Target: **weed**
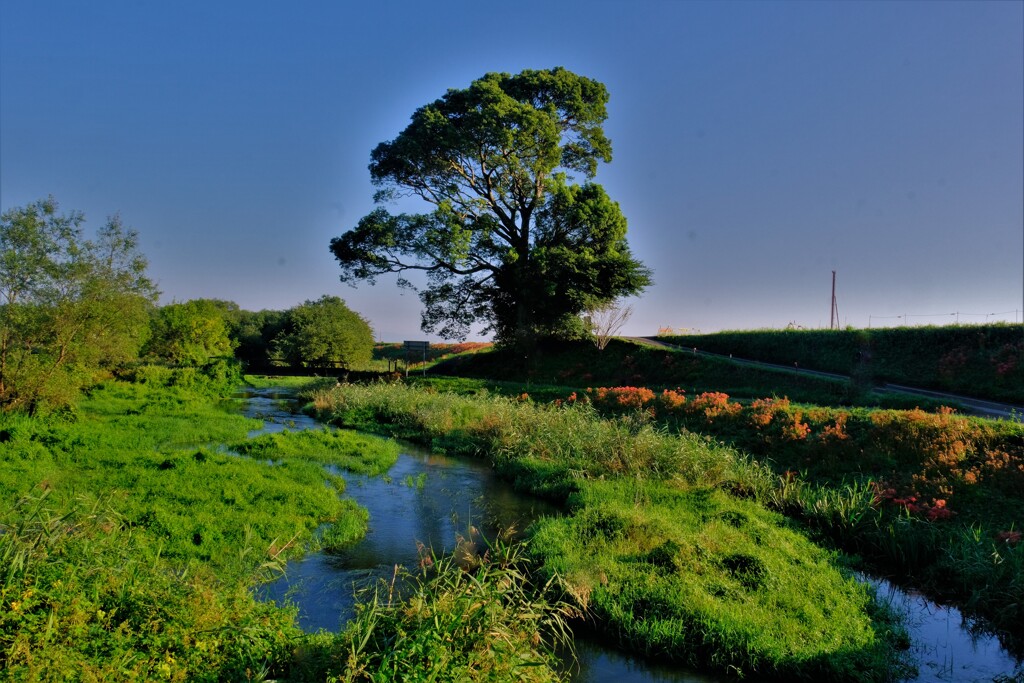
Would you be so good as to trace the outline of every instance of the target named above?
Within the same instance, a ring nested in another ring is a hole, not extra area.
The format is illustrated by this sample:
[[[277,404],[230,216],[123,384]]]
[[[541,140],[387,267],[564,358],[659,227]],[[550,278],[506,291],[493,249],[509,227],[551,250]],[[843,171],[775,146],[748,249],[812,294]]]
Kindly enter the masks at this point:
[[[556,666],[558,649],[572,648],[566,620],[579,612],[558,597],[556,578],[536,585],[523,547],[497,541],[467,563],[464,555],[436,556],[423,548],[419,567],[412,571],[396,567],[393,578],[362,594],[356,615],[338,639],[339,649],[347,654],[343,668],[331,681],[386,681],[483,680],[536,682],[562,680]]]

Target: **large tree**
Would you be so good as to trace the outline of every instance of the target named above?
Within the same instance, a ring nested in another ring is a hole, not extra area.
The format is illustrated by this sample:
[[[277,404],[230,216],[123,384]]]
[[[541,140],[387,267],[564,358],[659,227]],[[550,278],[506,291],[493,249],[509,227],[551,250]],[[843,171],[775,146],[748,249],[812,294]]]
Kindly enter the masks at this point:
[[[427,284],[419,292],[425,306],[421,328],[452,338],[464,338],[472,324],[480,322],[503,344],[528,344],[538,336],[576,334],[582,330],[578,313],[601,303],[638,293],[650,284],[650,271],[632,256],[626,241],[626,219],[601,186],[591,182],[599,161],[611,161],[611,144],[603,131],[608,95],[604,85],[561,68],[527,71],[514,75],[490,72],[463,90],[449,90],[442,98],[415,111],[408,127],[393,140],[379,144],[372,152],[370,170],[378,204],[412,196],[434,205],[429,213],[393,215],[382,206],[360,220],[356,227],[331,241],[331,249],[341,266],[343,282],[371,281],[381,274],[398,273],[400,285],[412,286],[405,276],[410,271],[425,271]]]
[[[61,214],[53,197],[5,212],[0,218],[0,408],[34,410],[41,405],[57,405],[71,401],[78,389],[119,364],[135,359],[148,333],[148,311],[157,295],[156,289],[145,273],[147,262],[138,249],[137,233],[124,227],[118,217],[113,217],[90,239],[83,234],[84,215],[79,212]]]
[[[273,346],[276,358],[291,365],[315,368],[336,368],[349,369],[353,366],[368,362],[371,358],[374,341],[372,329],[364,318],[347,307],[343,300],[334,296],[325,295],[315,301],[308,301],[289,310],[284,328],[275,340]]]

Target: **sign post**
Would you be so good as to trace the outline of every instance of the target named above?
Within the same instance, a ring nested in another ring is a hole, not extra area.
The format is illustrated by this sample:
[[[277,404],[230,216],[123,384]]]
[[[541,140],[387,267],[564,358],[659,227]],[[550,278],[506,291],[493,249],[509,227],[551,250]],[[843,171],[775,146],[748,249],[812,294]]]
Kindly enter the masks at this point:
[[[408,378],[409,362],[409,356],[410,352],[414,353],[418,351],[421,353],[422,361],[424,364],[423,371],[424,377],[426,369],[425,367],[426,353],[429,348],[430,344],[428,341],[404,341],[404,346],[406,362],[406,366],[405,370],[406,378]]]

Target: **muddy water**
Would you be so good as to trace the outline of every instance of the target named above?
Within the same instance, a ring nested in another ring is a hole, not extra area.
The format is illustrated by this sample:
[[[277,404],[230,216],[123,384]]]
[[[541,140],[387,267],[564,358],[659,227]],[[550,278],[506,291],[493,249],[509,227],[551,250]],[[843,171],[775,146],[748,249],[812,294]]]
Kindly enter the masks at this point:
[[[338,555],[314,553],[289,564],[286,577],[263,588],[263,598],[296,603],[302,628],[338,630],[352,614],[356,589],[393,575],[395,565],[413,566],[419,561],[417,546],[432,548],[438,553],[453,549],[457,538],[469,536],[471,527],[490,537],[511,526],[522,530],[539,515],[557,512],[544,502],[515,493],[482,462],[434,455],[408,444],[388,476],[375,478],[339,472],[347,480],[346,494],[370,511],[370,530],[365,539]],[[939,606],[918,595],[907,593],[880,579],[866,578],[906,620],[913,644],[911,652],[920,672],[914,683],[940,683],[990,681],[997,676],[1024,675],[1024,667],[1000,647],[996,638],[972,635],[957,609]],[[712,683],[726,680],[633,658],[582,640],[576,644],[579,662],[572,679],[578,683]],[[245,414],[264,420],[264,428],[258,432],[323,427],[310,417],[290,412],[280,401],[288,395],[256,391],[245,395]]]

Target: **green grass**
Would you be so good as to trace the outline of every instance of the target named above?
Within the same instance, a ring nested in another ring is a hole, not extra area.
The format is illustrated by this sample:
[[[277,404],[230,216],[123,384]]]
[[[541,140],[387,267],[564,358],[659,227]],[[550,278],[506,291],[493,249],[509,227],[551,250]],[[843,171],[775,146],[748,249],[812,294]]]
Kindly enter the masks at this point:
[[[643,386],[653,388],[681,389],[691,395],[707,392],[724,392],[736,398],[755,399],[767,396],[786,396],[795,401],[824,405],[848,405],[895,408],[938,408],[940,403],[918,397],[893,394],[876,394],[848,381],[796,374],[787,371],[741,365],[723,359],[694,355],[685,351],[659,348],[621,340],[612,340],[604,351],[599,351],[591,344],[582,342],[553,344],[540,350],[527,365],[507,351],[493,350],[459,356],[435,365],[429,373],[485,380],[485,385],[496,384],[500,393],[507,393],[516,385],[532,395],[536,384],[542,392],[553,386],[579,391],[588,387],[611,386]]]
[[[366,434],[339,430],[303,430],[299,431],[287,431],[264,434],[231,444],[230,450],[250,458],[271,460],[275,462],[294,461],[310,462],[333,466],[351,472],[373,476],[385,473],[397,460],[400,448],[397,443]]]
[[[779,475],[740,452],[694,434],[672,435],[639,412],[604,420],[589,406],[547,405],[520,397],[456,396],[438,387],[321,385],[310,394],[310,409],[339,423],[412,438],[437,450],[486,458],[522,489],[569,503],[569,515],[538,525],[526,558],[521,548],[461,546],[452,558],[428,557],[394,584],[365,596],[356,623],[342,635],[299,633],[293,611],[255,602],[250,589],[306,548],[338,549],[365,533],[366,512],[338,497],[344,483],[324,465],[371,473],[385,470],[396,452],[379,439],[345,432],[314,431],[246,438],[253,425],[193,375],[180,382],[172,372],[140,369],[138,384],[110,383],[93,391],[74,411],[46,418],[0,415],[0,669],[16,679],[288,680],[427,680],[557,680],[550,653],[573,610],[588,610],[586,620],[624,647],[721,671],[777,679],[887,681],[903,672],[895,650],[903,638],[860,585],[845,576],[843,559],[810,543],[795,524],[766,509],[786,510],[838,542],[880,556],[889,553],[902,568],[930,566],[976,586],[978,603],[1018,625],[1023,572],[1021,545],[995,544],[988,531],[966,529],[954,544],[945,527],[915,519],[881,515],[867,502],[873,494],[861,484],[826,487]],[[227,443],[243,456],[220,450]]]
[[[748,400],[732,401],[735,411],[708,418],[701,410],[690,410],[695,394],[689,391],[685,408],[668,408],[655,393],[650,404],[658,425],[674,433],[699,433],[756,457],[774,472],[773,483],[756,476],[754,484],[737,489],[809,524],[823,540],[863,556],[877,572],[891,573],[926,589],[932,597],[954,602],[1001,634],[1010,649],[1024,653],[1024,543],[1004,540],[1023,527],[1024,473],[1021,424],[912,410],[831,407],[777,400],[764,409]],[[536,378],[549,375],[563,362],[558,378],[569,383],[578,376],[580,363],[571,353],[548,349],[548,360],[539,362],[532,383],[444,377],[417,381],[418,386],[470,396],[519,396],[528,391],[531,402],[565,401],[572,391],[569,387],[537,384]],[[561,469],[545,462],[520,459],[507,466],[522,485],[559,495],[572,488]],[[604,367],[597,352],[580,347],[587,371],[614,377],[615,367]],[[605,415],[622,415],[632,420],[651,419],[632,407],[620,407],[613,396],[601,409]],[[461,369],[480,372],[502,356],[497,354],[481,354]],[[783,394],[776,384],[761,386],[759,397]],[[651,356],[643,365],[634,360],[634,367],[656,367],[659,379],[665,376]],[[916,513],[905,515],[900,501],[911,501]],[[622,363],[625,344],[608,357]],[[954,512],[953,517],[929,520],[928,514]],[[702,374],[688,375],[693,387]],[[751,378],[758,381],[772,379],[755,373]],[[661,351],[662,365],[673,358]],[[560,449],[577,439],[569,435]]]
[[[683,487],[621,479],[610,481],[587,481],[572,498],[572,514],[544,520],[534,534],[532,550],[545,559],[544,569],[562,575],[571,592],[605,625],[600,632],[612,634],[618,645],[664,660],[669,659],[734,675],[785,680],[886,680],[897,665],[868,589],[837,568],[836,559],[787,526],[779,516],[750,501],[739,500],[718,489]]]
[[[143,530],[134,528],[104,502],[67,501],[60,504],[44,495],[22,497],[0,515],[0,670],[5,680],[35,681],[104,680],[176,680],[203,681],[246,680],[285,673],[294,640],[302,635],[294,625],[294,613],[253,600],[246,581],[226,583],[202,563],[183,566],[160,555],[159,541]],[[251,579],[261,571],[260,565],[250,565]]]
[[[258,389],[279,388],[292,390],[303,389],[315,384],[326,382],[333,383],[337,380],[325,380],[321,378],[313,378],[306,376],[278,376],[256,375],[247,374],[243,376],[244,383],[253,388]]]
[[[533,401],[551,402],[565,397],[576,389],[568,385],[544,384],[537,382],[526,383],[515,381],[506,381],[464,377],[427,375],[426,377],[410,375],[407,383],[425,390],[443,393],[450,393],[469,396],[486,396],[491,395],[518,398],[525,394]]]
[[[364,595],[356,616],[337,640],[335,647],[348,654],[346,670],[328,680],[347,681],[478,681],[542,683],[564,680],[557,665],[559,648],[572,650],[566,619],[577,614],[572,605],[559,599],[555,582],[534,586],[530,564],[522,546],[498,542],[484,546],[464,539],[455,555],[439,558],[425,552],[418,569],[396,569],[396,576]]]
[[[662,337],[667,342],[748,359],[803,367],[847,375],[858,374],[865,379],[941,390],[995,400],[1024,404],[1024,325],[1001,323],[988,325],[959,325],[873,329],[728,331],[712,334]]]
[[[220,399],[211,387],[195,386],[195,376],[182,383],[172,370],[139,369],[140,383],[111,382],[91,391],[71,413],[34,418],[0,414],[0,671],[15,680],[246,680],[269,677],[307,679],[306,665],[295,658],[295,646],[306,638],[294,624],[295,611],[257,602],[250,591],[255,584],[280,574],[285,560],[316,546],[333,551],[365,535],[367,510],[339,497],[345,481],[324,469],[325,464],[367,472],[382,472],[397,458],[397,445],[366,435],[313,431],[249,440],[245,436],[260,423],[237,414],[235,403]],[[242,457],[221,450],[223,442],[254,449],[254,457]]]
[[[470,454],[490,453],[497,468],[523,489],[560,500],[576,489],[580,477],[610,476],[632,471],[659,474],[676,471],[702,485],[724,486],[804,522],[823,541],[863,557],[868,567],[925,588],[933,598],[954,602],[1001,636],[1012,651],[1024,650],[1024,543],[1004,540],[1008,533],[1022,528],[1021,427],[1017,424],[917,411],[839,410],[775,402],[770,424],[751,422],[759,410],[747,405],[708,420],[700,410],[692,415],[670,411],[656,401],[657,423],[645,412],[620,407],[611,422],[596,429],[587,409],[546,406],[531,401],[503,401],[477,388],[479,400],[410,391],[367,390],[363,399],[353,387],[345,416],[368,429],[381,420],[389,430],[433,447]],[[910,516],[903,507],[879,496],[896,486],[895,498],[914,496],[922,510]],[[928,507],[940,499],[955,515],[929,522]],[[812,427],[806,437],[786,436],[795,416]],[[472,379],[446,384],[472,396]],[[696,430],[671,438],[663,431],[682,427]],[[733,443],[736,450],[712,447],[710,439]],[[830,433],[840,415],[847,415],[843,431]],[[756,466],[738,453],[754,453],[762,462]],[[436,391],[441,382],[428,384],[427,391]]]
[[[380,438],[348,432],[311,430],[246,438],[257,423],[235,412],[237,403],[220,398],[227,387],[201,375],[158,368],[137,368],[134,383],[111,382],[95,389],[73,411],[42,418],[0,414],[0,679],[30,681],[105,680],[228,681],[390,680],[393,673],[409,680],[557,680],[553,646],[559,636],[563,603],[545,598],[546,586],[533,584],[521,548],[496,545],[479,554],[463,543],[456,557],[430,557],[430,567],[403,573],[402,594],[366,594],[356,624],[343,634],[304,634],[295,625],[295,609],[255,601],[253,587],[281,573],[286,560],[314,547],[333,552],[364,536],[367,510],[338,496],[345,484],[334,468],[379,475],[395,461],[398,446]],[[264,387],[282,386],[277,380],[260,381]]]
[[[839,571],[834,558],[792,531],[784,519],[732,494],[767,498],[778,489],[772,472],[736,452],[695,436],[671,436],[637,415],[605,420],[585,406],[559,407],[499,397],[467,397],[425,391],[400,385],[345,385],[311,394],[313,411],[340,424],[381,430],[425,443],[437,450],[486,457],[521,489],[574,504],[567,519],[547,521],[538,532],[534,551],[552,578],[562,574],[581,607],[595,607],[600,631],[623,634],[619,642],[637,651],[662,654],[672,648],[677,659],[720,671],[742,671],[787,678],[806,670],[810,679],[851,680],[888,680],[899,668],[893,649],[899,638],[882,622],[863,589]],[[686,605],[695,596],[679,586],[694,585],[702,572],[744,573],[746,564],[766,567],[765,572],[788,576],[781,602],[772,602],[773,587],[740,596],[728,591],[705,590],[706,606]],[[716,544],[722,551],[704,564],[681,565],[678,578],[658,578],[668,559],[648,561],[642,558],[691,543],[693,534],[705,534],[708,544]],[[814,587],[809,597],[842,617],[831,631],[795,597],[800,585]],[[628,579],[645,563],[658,598],[631,593]],[[605,520],[615,528],[631,528],[626,546],[599,532]],[[683,499],[709,496],[715,504],[698,514]],[[753,519],[746,532],[727,521]],[[589,597],[602,590],[604,598],[593,604]],[[620,588],[604,590],[616,576]],[[771,611],[778,621],[766,627]],[[741,549],[732,560],[728,547]],[[694,635],[705,628],[703,640]]]
[[[244,571],[247,565],[236,558],[246,539],[264,549],[296,539],[292,549],[311,539],[319,524],[334,521],[344,512],[337,494],[344,488],[340,477],[327,475],[318,460],[291,457],[275,466],[217,451],[215,444],[226,442],[242,443],[258,422],[227,411],[224,405],[177,388],[115,383],[96,390],[79,405],[79,420],[40,422],[17,417],[0,417],[0,429],[10,435],[0,446],[0,490],[7,500],[36,491],[48,490],[56,501],[67,502],[82,496],[109,500],[130,527],[144,529],[167,557],[208,562],[226,571]]]
[[[805,522],[833,544],[866,557],[876,571],[910,580],[939,600],[954,601],[1004,635],[1010,648],[1024,649],[1024,545],[1013,539],[1013,530],[1021,528],[1024,499],[1024,427],[1018,423],[971,418],[943,412],[819,408],[775,400],[743,405],[720,401],[711,412],[699,398],[681,403],[679,395],[660,396],[645,390],[623,389],[588,394],[603,415],[643,415],[672,432],[708,434],[758,458],[776,473],[775,487],[756,482],[746,493]]]

